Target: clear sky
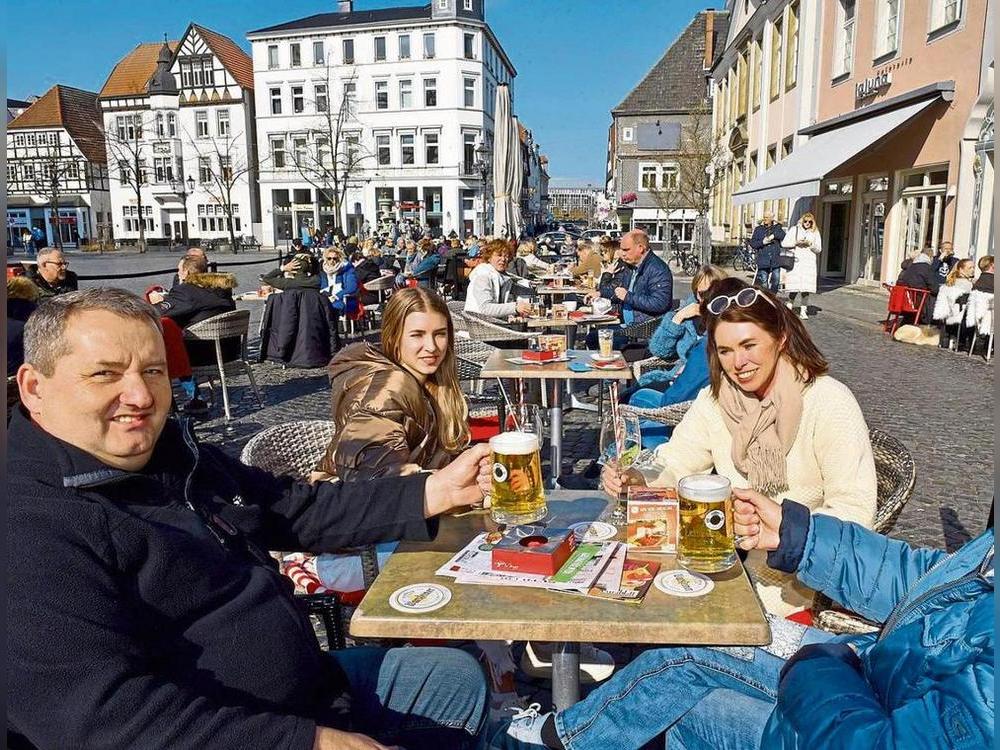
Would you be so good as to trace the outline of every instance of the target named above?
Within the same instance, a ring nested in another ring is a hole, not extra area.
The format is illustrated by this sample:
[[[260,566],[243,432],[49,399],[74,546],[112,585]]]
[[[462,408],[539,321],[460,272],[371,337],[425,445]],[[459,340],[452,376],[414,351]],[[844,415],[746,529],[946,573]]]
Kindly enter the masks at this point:
[[[515,111],[548,156],[551,184],[603,184],[610,112],[645,74],[701,8],[725,6],[721,0],[486,0],[487,20],[519,72],[514,82]],[[190,20],[229,36],[250,51],[246,31],[336,9],[335,0],[287,0],[278,3],[249,0],[94,0],[79,2],[64,0],[33,0],[6,4],[7,92],[12,99],[41,94],[57,82],[97,92],[115,63],[138,43],[180,37]],[[426,4],[418,0],[355,0],[356,9]]]

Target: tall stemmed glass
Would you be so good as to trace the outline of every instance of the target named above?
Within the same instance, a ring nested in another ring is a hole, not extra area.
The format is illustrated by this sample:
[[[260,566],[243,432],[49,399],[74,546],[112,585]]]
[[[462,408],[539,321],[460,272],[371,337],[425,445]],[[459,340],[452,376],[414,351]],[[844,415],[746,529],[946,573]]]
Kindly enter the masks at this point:
[[[618,409],[613,409],[611,413],[605,415],[602,421],[600,440],[600,456],[599,463],[605,466],[615,466],[622,470],[632,467],[641,453],[641,434],[638,416],[621,414]],[[619,494],[611,519],[612,523],[620,526],[625,524],[626,520],[627,487],[623,486]]]

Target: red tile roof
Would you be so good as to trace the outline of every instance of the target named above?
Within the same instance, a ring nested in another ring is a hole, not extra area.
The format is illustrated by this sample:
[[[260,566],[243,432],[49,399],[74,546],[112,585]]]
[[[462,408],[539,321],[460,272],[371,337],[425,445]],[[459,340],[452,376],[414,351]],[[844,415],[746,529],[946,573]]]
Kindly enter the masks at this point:
[[[164,42],[138,44],[133,50],[117,63],[99,93],[99,98],[146,94],[146,88],[150,78],[156,69],[158,56]],[[167,45],[172,52],[176,52],[179,42],[170,40]]]
[[[53,127],[65,128],[86,158],[92,162],[107,163],[101,114],[96,93],[56,84],[47,92],[7,125],[8,130]]]
[[[239,85],[243,88],[252,90],[254,86],[252,59],[247,53],[228,37],[196,24],[191,24],[224,66],[228,69]]]

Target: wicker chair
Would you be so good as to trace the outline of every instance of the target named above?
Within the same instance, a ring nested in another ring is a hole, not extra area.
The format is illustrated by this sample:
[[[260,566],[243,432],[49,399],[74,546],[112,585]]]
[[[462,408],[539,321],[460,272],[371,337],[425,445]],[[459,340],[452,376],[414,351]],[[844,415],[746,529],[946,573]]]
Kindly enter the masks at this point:
[[[455,329],[459,331],[465,331],[471,340],[518,344],[536,336],[531,333],[514,331],[502,325],[498,319],[474,313],[452,311]]]
[[[196,378],[207,378],[214,397],[213,379],[218,375],[221,385],[225,416],[227,421],[231,420],[231,413],[227,377],[242,372],[247,375],[259,404],[263,407],[263,399],[246,354],[246,349],[250,315],[249,310],[240,310],[220,314],[190,326],[185,331],[185,339],[193,341],[214,341],[216,364],[192,367],[192,375]],[[240,353],[236,358],[227,360],[223,354],[222,340],[240,338]]]
[[[656,408],[643,408],[627,405],[621,405],[620,410],[622,414],[635,416],[642,420],[655,421],[668,426],[677,426],[693,404],[692,400]]]
[[[652,336],[666,314],[647,319],[644,321],[631,324],[627,326],[622,326],[619,332],[623,334],[632,342],[647,342]]]
[[[877,496],[876,513],[872,529],[884,535],[889,532],[912,494],[916,478],[916,467],[913,457],[899,440],[877,429],[870,429],[870,436],[875,462],[877,481]],[[860,634],[874,632],[879,629],[879,625],[839,608],[825,595],[817,594],[813,606],[814,625],[825,630],[840,634]]]
[[[482,368],[489,357],[497,349],[491,345],[469,339],[459,339],[455,340],[456,367],[459,381],[472,381],[478,388],[482,383]],[[506,405],[501,397],[485,395],[480,392],[465,395],[469,409],[469,417],[485,416],[495,411],[498,417],[498,424],[502,426],[506,420]]]
[[[655,356],[652,356],[647,358],[633,362],[632,367],[634,377],[637,380],[645,373],[657,370],[668,370],[678,363],[676,359],[670,360]]]
[[[246,465],[257,467],[276,475],[285,475],[304,479],[317,466],[334,434],[334,422],[327,420],[304,420],[276,425],[263,430],[248,441],[241,452],[240,461]],[[300,595],[311,613],[320,618],[325,627],[330,648],[343,648],[345,643],[344,611],[338,595],[332,593]],[[370,588],[379,572],[376,550],[372,544],[359,549],[365,588]]]

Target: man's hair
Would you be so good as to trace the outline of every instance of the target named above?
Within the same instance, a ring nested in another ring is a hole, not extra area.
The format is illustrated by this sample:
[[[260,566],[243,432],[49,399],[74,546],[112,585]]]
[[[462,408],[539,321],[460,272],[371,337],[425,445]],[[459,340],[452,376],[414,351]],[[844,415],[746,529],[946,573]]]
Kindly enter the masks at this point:
[[[97,287],[55,296],[42,301],[26,322],[24,330],[24,361],[46,376],[53,374],[57,360],[69,352],[71,342],[65,341],[65,330],[72,316],[89,311],[106,311],[125,318],[150,322],[158,331],[162,331],[159,315],[152,306],[133,293],[121,289],[106,287]]]
[[[634,243],[644,248],[644,250],[648,250],[650,246],[650,241],[648,233],[644,230],[640,229],[634,229],[625,234],[632,239]]]
[[[187,249],[186,254],[185,252],[186,257],[207,257],[207,253],[203,248],[196,246],[192,246]]]
[[[988,271],[989,267],[994,264],[994,256],[991,255],[987,255],[980,258],[978,262],[978,267],[980,272],[984,272]]]
[[[190,255],[183,258],[180,265],[186,274],[193,274],[206,273],[208,270],[208,264],[207,260],[204,256]]]
[[[37,261],[41,264],[43,258],[46,258],[56,254],[62,254],[62,250],[55,246],[48,246],[39,250],[36,255]]]

